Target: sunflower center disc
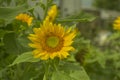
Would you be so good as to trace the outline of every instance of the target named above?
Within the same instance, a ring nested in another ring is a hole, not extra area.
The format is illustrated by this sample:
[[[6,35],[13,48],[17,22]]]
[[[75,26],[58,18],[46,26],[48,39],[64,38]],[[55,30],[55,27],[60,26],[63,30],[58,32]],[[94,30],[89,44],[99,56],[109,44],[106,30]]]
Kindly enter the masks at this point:
[[[46,42],[49,47],[54,48],[57,46],[59,42],[59,38],[58,37],[52,36],[53,37],[48,37]]]

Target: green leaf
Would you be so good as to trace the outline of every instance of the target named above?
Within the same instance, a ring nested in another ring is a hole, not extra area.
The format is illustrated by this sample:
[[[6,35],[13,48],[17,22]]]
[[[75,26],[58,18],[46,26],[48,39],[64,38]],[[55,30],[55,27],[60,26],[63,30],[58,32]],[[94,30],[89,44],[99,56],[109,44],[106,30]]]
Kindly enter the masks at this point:
[[[19,49],[17,43],[16,38],[16,34],[12,32],[10,33],[8,33],[4,35],[3,40],[5,48],[7,53],[16,53],[16,54],[20,52],[20,47]]]
[[[52,76],[52,80],[90,80],[88,76],[83,68],[82,68],[79,70],[71,71],[70,69],[70,73],[67,73],[63,71],[57,71],[53,72]]]
[[[96,57],[97,57],[97,60],[99,64],[100,64],[102,68],[105,68],[106,60],[106,55],[105,54],[101,52],[102,53],[98,53]],[[100,52],[100,51],[99,50],[99,52]]]
[[[120,32],[119,31],[114,33],[107,39],[109,41],[118,39],[120,36]]]
[[[0,70],[0,80],[3,76],[3,72],[5,72],[7,68],[4,68]]]
[[[70,76],[65,73],[61,71],[57,72],[59,71],[55,71],[54,73],[53,71],[52,80],[73,80],[69,77]]]
[[[34,58],[32,52],[26,52],[24,53],[23,53],[17,57],[14,61],[10,66],[12,66],[16,64],[22,63],[23,62],[37,62],[41,60],[37,58]]]
[[[17,38],[17,42],[20,43],[17,45],[21,46],[22,51],[25,52],[32,50],[31,49],[28,44],[29,42],[29,41],[26,35],[22,35],[24,36],[21,36]]]
[[[69,16],[65,18],[61,19],[57,19],[57,22],[90,22],[94,20],[95,18],[93,15],[81,12],[81,13]]]
[[[4,45],[7,53],[13,54],[17,54],[16,55],[20,53],[26,52],[31,50],[32,49],[28,46],[28,42],[29,42],[27,38],[25,37],[27,36],[22,37],[18,37],[14,32],[10,31],[5,31],[5,30],[3,31],[5,32],[1,31],[0,32],[3,32],[3,33],[0,33],[0,37],[4,36],[3,39]]]
[[[0,38],[4,38],[3,37],[5,34],[6,33],[5,30],[1,29],[0,30]]]
[[[68,71],[72,70],[73,71],[81,69],[79,64],[74,62],[75,63],[71,62],[62,62],[59,68],[61,70]]]
[[[20,6],[14,7],[0,7],[0,19],[2,19],[6,21],[7,22],[11,21],[12,20],[16,18],[14,17],[20,13],[24,12],[30,9],[30,7],[29,9],[27,4],[25,4]]]
[[[89,77],[85,71],[84,68],[80,66],[78,63],[75,62],[74,63],[72,62],[71,64],[70,62],[65,62],[62,66],[61,65],[59,69],[60,69],[60,71],[63,71],[62,73],[59,73],[59,75],[62,77],[63,76],[63,77],[65,76],[67,78],[67,77],[70,77],[67,79],[66,80],[90,80]],[[55,75],[58,76],[57,73],[53,75]],[[60,80],[62,80],[61,78]],[[63,76],[63,75],[65,75]],[[56,78],[57,79],[57,78]]]
[[[0,27],[1,27],[5,26],[5,21],[2,19],[0,19]]]
[[[82,68],[74,71],[71,71],[70,76],[72,78],[74,79],[72,80],[90,80],[89,77],[85,71],[83,67],[80,67]]]

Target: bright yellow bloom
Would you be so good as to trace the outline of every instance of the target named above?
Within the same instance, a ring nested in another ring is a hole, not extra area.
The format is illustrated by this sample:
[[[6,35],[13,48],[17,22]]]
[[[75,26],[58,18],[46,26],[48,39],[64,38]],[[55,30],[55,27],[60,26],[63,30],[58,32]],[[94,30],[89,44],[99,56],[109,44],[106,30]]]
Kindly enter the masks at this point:
[[[32,23],[33,17],[31,17],[27,14],[24,14],[22,13],[17,16],[16,17],[17,20],[21,20],[22,22],[26,22],[28,25],[29,27]]]
[[[114,22],[113,24],[113,28],[116,30],[120,30],[120,17],[118,17]]]
[[[76,30],[72,30],[72,28],[66,29],[62,26],[60,25],[62,24],[52,24],[54,23],[47,21],[49,20],[45,20],[43,23],[43,24],[40,25],[40,28],[34,28],[34,34],[30,34],[28,38],[33,42],[29,44],[31,47],[35,49],[34,51],[33,49],[33,54],[35,58],[40,58],[41,60],[54,59],[56,57],[60,58],[61,59],[68,58],[66,57],[70,54],[67,52],[72,51],[75,49],[70,45],[73,43],[73,39],[76,35]]]
[[[54,21],[54,20],[56,16],[58,11],[57,10],[57,6],[55,5],[53,5],[48,12],[48,14],[46,18],[49,18],[49,21],[52,21],[50,22]]]

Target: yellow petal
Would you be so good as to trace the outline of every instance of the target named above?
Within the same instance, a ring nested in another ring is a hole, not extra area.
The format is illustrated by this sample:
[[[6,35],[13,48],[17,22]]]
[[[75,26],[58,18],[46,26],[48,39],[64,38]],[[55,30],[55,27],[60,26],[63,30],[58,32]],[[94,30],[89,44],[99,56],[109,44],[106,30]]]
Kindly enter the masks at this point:
[[[54,53],[50,53],[50,58],[53,59],[57,56],[57,53],[55,51]]]
[[[47,53],[43,52],[40,52],[36,50],[36,52],[34,49],[33,54],[35,58],[40,58],[40,57],[45,55]]]
[[[46,60],[49,59],[49,53],[46,53],[42,56],[41,57],[42,60]]]
[[[63,51],[74,51],[75,49],[71,46],[67,46],[69,47],[64,47],[60,50]]]
[[[66,41],[71,40],[76,36],[76,31],[72,31],[74,32],[70,33],[64,37],[64,40],[68,40]]]
[[[62,52],[62,54],[61,54],[63,58],[68,58],[66,57],[70,54],[67,52]]]
[[[64,46],[69,46],[73,43],[72,39],[71,41],[64,41]]]

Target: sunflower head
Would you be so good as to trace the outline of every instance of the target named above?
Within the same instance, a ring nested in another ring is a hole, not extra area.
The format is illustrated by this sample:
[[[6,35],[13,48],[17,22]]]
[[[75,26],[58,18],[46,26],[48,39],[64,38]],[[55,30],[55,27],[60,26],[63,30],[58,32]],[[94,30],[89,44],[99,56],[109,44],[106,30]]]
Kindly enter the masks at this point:
[[[71,29],[72,28],[66,29],[62,26],[59,24],[54,24],[51,22],[45,20],[43,23],[43,24],[40,25],[40,28],[34,28],[34,34],[30,34],[28,38],[33,42],[29,44],[32,48],[34,48],[33,54],[35,58],[39,58],[43,60],[51,59],[55,59],[53,58],[57,57],[61,59],[67,58],[68,54],[69,56],[69,51],[71,51],[75,49],[71,46],[73,42],[73,40],[76,35],[76,31]]]
[[[58,10],[57,11],[57,6],[55,5],[53,5],[50,9],[47,14],[48,14],[46,18],[50,18],[49,19],[51,22],[54,21],[55,18],[57,14]]]
[[[16,15],[16,19],[22,21],[22,22],[26,22],[28,25],[29,27],[32,23],[33,17],[31,17],[27,14],[24,14],[23,13],[19,14],[17,17]]]
[[[119,17],[114,21],[113,25],[113,29],[116,30],[120,30],[120,17]]]

